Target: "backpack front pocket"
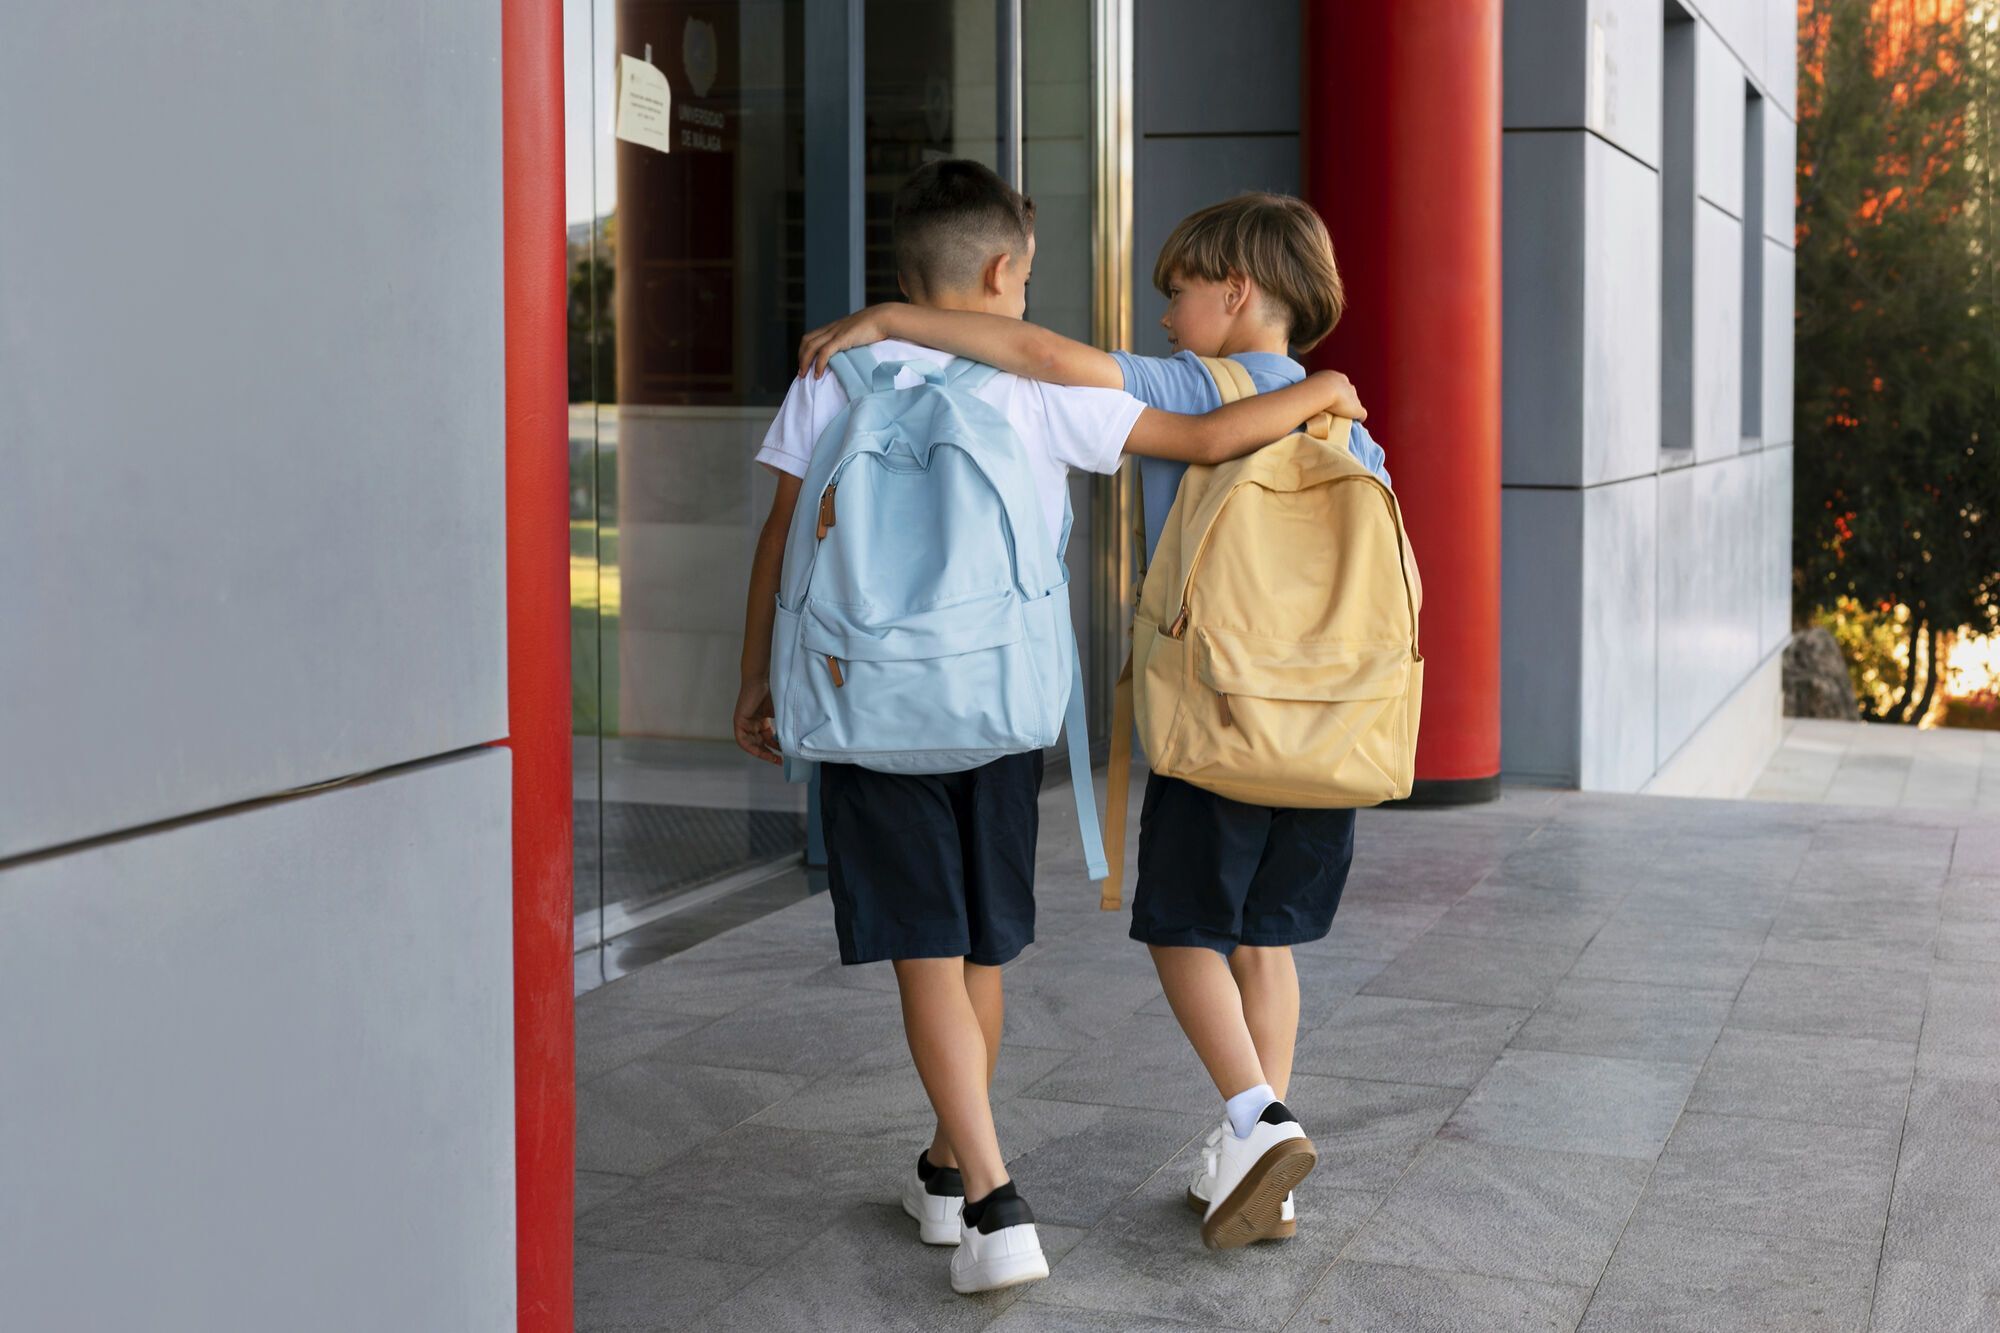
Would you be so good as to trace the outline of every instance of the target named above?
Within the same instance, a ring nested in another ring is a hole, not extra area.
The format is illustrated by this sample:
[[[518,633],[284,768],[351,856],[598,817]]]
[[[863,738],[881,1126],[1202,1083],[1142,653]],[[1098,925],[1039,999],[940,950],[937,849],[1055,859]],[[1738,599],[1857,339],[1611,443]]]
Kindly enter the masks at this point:
[[[806,602],[795,669],[811,703],[800,712],[816,720],[799,738],[807,755],[911,772],[960,770],[999,755],[1053,744],[1040,673],[1025,630],[1022,603],[1009,589],[949,606],[889,614],[835,603]]]
[[[1331,803],[1330,791],[1344,792],[1338,804],[1366,804],[1392,797],[1405,780],[1393,733],[1376,726],[1388,709],[1400,707],[1409,689],[1413,659],[1409,644],[1287,643],[1233,631],[1201,627],[1192,632],[1193,673],[1198,685],[1183,702],[1184,713],[1207,708],[1214,714],[1201,726],[1191,722],[1176,729],[1175,775],[1240,799],[1267,805],[1313,807]]]

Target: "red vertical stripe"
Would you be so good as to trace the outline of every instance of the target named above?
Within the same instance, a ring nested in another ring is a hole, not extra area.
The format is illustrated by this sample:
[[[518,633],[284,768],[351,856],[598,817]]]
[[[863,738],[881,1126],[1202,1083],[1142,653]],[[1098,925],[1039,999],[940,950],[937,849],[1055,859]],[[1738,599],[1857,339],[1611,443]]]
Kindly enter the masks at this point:
[[[513,763],[514,945],[519,1329],[536,1333],[564,1333],[571,1328],[574,1122],[571,722],[567,569],[568,535],[562,20],[560,0],[502,0],[507,590],[510,741]]]
[[[1427,668],[1416,776],[1422,782],[1490,779],[1499,771],[1500,599],[1501,0],[1427,0],[1423,4],[1360,0],[1307,0],[1304,9],[1302,133],[1305,194],[1325,218],[1335,241],[1349,300],[1348,313],[1313,361],[1351,374],[1380,427],[1426,592],[1421,629]]]

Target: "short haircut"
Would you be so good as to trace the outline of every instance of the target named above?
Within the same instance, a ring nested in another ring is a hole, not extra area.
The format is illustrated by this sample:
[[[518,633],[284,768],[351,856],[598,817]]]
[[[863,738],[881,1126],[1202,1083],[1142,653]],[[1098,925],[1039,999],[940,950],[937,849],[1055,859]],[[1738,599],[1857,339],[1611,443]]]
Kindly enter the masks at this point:
[[[1305,202],[1293,196],[1263,192],[1247,193],[1190,214],[1175,227],[1161,250],[1154,270],[1153,283],[1165,295],[1175,275],[1220,282],[1234,272],[1251,278],[1287,319],[1289,342],[1300,351],[1310,350],[1331,332],[1345,308],[1344,288],[1327,228],[1318,214]]]
[[[984,165],[972,160],[948,159],[923,164],[899,187],[893,202],[893,238],[897,272],[912,295],[965,290],[978,284],[987,263],[997,254],[1024,255],[1033,232],[1035,212],[1033,202]]]

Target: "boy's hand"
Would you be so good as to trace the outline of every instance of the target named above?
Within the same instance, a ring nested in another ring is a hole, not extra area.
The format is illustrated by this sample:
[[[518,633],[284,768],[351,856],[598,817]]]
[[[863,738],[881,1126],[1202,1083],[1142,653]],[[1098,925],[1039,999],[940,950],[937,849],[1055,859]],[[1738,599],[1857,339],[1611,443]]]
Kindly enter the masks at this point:
[[[743,681],[735,707],[733,725],[734,736],[740,748],[753,757],[772,764],[782,764],[782,756],[777,747],[773,718],[774,710],[767,679],[753,679]]]
[[[814,378],[824,377],[832,356],[843,350],[880,341],[889,336],[890,311],[896,308],[895,303],[886,303],[866,308],[809,332],[801,339],[798,375],[803,378],[811,370]]]
[[[1323,383],[1333,396],[1327,409],[1333,416],[1360,422],[1367,420],[1367,413],[1359,398],[1354,385],[1343,372],[1329,370],[1314,372],[1308,377],[1309,381]]]

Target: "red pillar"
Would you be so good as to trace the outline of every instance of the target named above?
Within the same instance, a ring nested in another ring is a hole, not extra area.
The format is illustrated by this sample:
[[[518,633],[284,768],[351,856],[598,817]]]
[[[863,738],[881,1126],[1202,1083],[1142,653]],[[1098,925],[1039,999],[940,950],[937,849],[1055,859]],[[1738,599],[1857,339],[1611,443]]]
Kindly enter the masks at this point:
[[[560,0],[502,0],[503,197],[509,738],[513,767],[513,825],[518,1327],[526,1333],[567,1333],[571,1326],[574,1122],[572,830],[569,663],[566,324],[562,19]]]
[[[1414,799],[1446,802],[1491,799],[1499,772],[1500,384],[1501,0],[1306,0],[1303,9],[1302,147],[1306,198],[1324,215],[1335,244],[1350,304],[1340,325],[1313,360],[1352,375],[1380,433],[1426,589],[1420,632],[1427,665]]]

